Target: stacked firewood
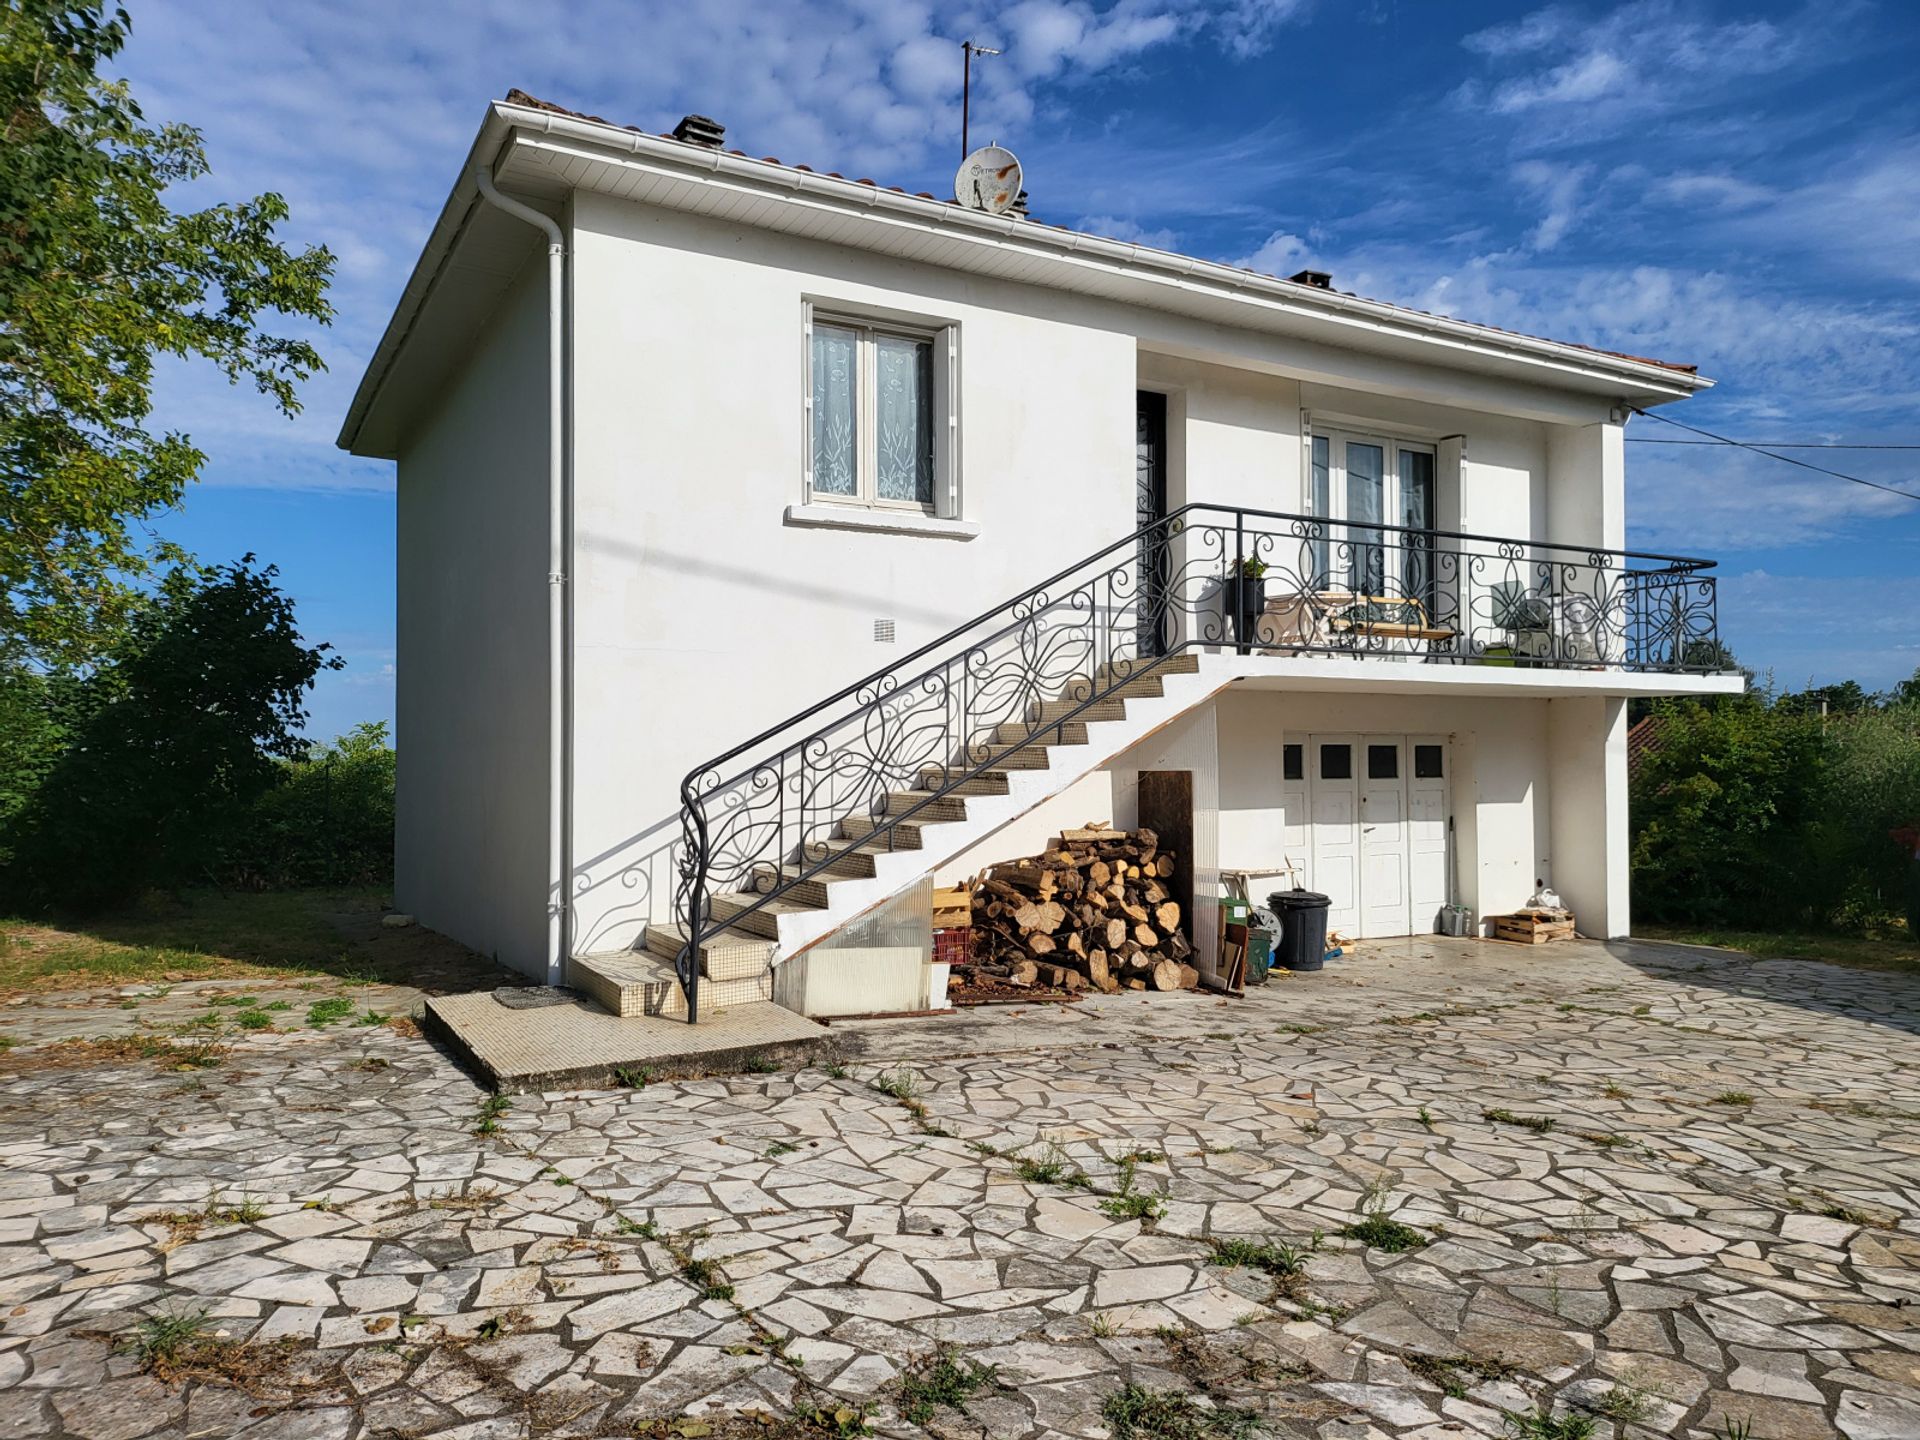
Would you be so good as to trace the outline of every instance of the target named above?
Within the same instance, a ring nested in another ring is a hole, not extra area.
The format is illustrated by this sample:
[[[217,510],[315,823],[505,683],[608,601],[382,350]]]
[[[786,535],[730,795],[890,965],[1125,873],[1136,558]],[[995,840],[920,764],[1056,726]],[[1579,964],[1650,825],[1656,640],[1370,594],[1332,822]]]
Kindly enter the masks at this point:
[[[1166,991],[1197,986],[1199,974],[1187,961],[1193,952],[1180,909],[1166,883],[1175,870],[1174,855],[1161,849],[1152,830],[1121,831],[1100,823],[1064,832],[1043,855],[997,864],[972,881],[973,960],[977,975],[1013,985],[1113,993],[1125,989]]]

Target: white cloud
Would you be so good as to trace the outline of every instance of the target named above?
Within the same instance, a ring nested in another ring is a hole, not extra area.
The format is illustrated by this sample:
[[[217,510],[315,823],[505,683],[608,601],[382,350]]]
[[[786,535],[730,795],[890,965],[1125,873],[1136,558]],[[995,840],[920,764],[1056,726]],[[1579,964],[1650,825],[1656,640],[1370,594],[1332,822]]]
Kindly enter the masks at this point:
[[[1254,252],[1232,263],[1266,274],[1288,277],[1312,266],[1313,250],[1303,238],[1289,232],[1279,231],[1271,234]]]
[[[1131,219],[1106,215],[1082,216],[1074,222],[1074,228],[1111,239],[1164,250],[1175,250],[1178,245],[1178,237],[1173,230],[1166,228],[1147,229]]]
[[[1782,26],[1765,19],[1716,21],[1699,17],[1697,7],[1664,0],[1639,0],[1595,15],[1559,5],[1466,36],[1461,44],[1488,62],[1497,75],[1467,81],[1456,94],[1468,107],[1511,116],[1567,110],[1571,122],[1586,134],[1654,113],[1701,106],[1728,93],[1744,78],[1781,71],[1801,59],[1808,26]]]
[[[287,239],[328,245],[339,258],[333,295],[339,319],[315,337],[331,369],[304,388],[305,414],[289,424],[201,367],[167,376],[158,421],[187,430],[209,454],[212,483],[358,488],[390,484],[390,467],[341,460],[331,448],[340,417],[489,101],[515,85],[567,106],[660,131],[694,110],[727,124],[729,145],[823,168],[937,189],[960,135],[961,39],[972,36],[1007,52],[975,64],[974,135],[1040,145],[1054,137],[1027,131],[1048,94],[1104,76],[1172,45],[1202,45],[1240,56],[1257,52],[1302,5],[1285,0],[1240,0],[1221,9],[1198,0],[1024,0],[938,8],[927,0],[830,0],[784,5],[718,0],[665,12],[616,0],[588,0],[558,9],[505,0],[395,6],[383,0],[342,0],[322,6],[266,6],[211,0],[196,5],[142,7],[120,66],[152,119],[193,122],[205,131],[214,173],[180,192],[186,204],[280,190],[293,208]],[[1132,199],[1068,196],[1065,174],[1035,202],[1125,217]],[[1160,225],[1134,220],[1142,234],[1160,234]]]

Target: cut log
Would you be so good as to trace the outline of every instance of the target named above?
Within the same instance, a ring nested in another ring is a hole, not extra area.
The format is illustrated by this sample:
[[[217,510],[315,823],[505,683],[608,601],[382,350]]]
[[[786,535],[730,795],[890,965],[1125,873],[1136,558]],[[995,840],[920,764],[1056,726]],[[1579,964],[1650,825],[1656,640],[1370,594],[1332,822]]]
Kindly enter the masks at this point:
[[[1126,921],[1116,918],[1107,921],[1105,926],[1106,946],[1109,950],[1117,949],[1126,942],[1128,933]]]
[[[1158,948],[1161,937],[1151,926],[1143,923],[1135,925],[1133,932],[1133,937],[1143,948],[1149,950]]]
[[[1193,989],[1198,987],[1200,978],[1199,971],[1191,965],[1181,964],[1179,968],[1180,972],[1180,987],[1184,989]]]
[[[1156,961],[1149,973],[1149,980],[1153,989],[1164,992],[1181,988],[1181,967],[1175,962],[1167,960]]]
[[[1038,974],[1038,966],[1030,961],[1015,962],[1008,973],[1007,980],[1010,985],[1022,987],[1032,986]]]
[[[1050,935],[1035,932],[1026,937],[1026,945],[1030,952],[1037,956],[1052,955],[1058,947],[1057,943]]]
[[[1155,921],[1162,930],[1171,931],[1179,925],[1181,916],[1179,903],[1171,901],[1167,901],[1158,905],[1153,912]]]

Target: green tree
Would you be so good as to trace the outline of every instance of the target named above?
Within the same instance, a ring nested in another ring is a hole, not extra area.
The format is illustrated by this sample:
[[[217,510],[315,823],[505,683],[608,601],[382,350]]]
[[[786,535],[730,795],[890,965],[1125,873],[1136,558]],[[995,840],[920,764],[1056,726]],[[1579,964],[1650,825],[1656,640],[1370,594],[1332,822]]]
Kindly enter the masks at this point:
[[[4,877],[8,901],[30,908],[92,909],[136,897],[143,889],[204,881],[215,877],[248,810],[279,778],[278,761],[303,754],[304,696],[321,670],[341,666],[326,646],[306,646],[296,630],[292,603],[275,585],[276,572],[247,558],[221,568],[178,567],[165,578],[153,602],[136,608],[114,648],[84,674],[56,674],[46,685],[44,731],[53,737],[52,758],[0,841],[13,858]]]
[[[258,798],[221,871],[232,882],[257,888],[384,884],[392,880],[396,760],[384,722],[365,722],[330,743],[313,745],[300,757],[280,762],[277,782]]]
[[[210,361],[235,384],[251,384],[289,416],[297,411],[296,387],[323,364],[311,343],[261,328],[268,316],[330,320],[325,294],[334,259],[323,246],[291,252],[273,236],[288,207],[277,193],[186,212],[170,208],[164,192],[209,171],[199,131],[181,124],[149,125],[125,85],[98,73],[127,41],[128,15],[99,4],[0,0],[0,586],[0,662],[85,663],[104,647],[138,604],[141,577],[179,553],[147,539],[141,522],[176,504],[206,459],[184,433],[147,433],[155,360],[162,355]]]

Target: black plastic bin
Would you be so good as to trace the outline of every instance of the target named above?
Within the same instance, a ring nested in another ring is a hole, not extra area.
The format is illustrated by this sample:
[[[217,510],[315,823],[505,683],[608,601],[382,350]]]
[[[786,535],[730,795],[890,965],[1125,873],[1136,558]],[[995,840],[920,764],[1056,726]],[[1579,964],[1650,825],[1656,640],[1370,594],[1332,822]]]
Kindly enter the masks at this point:
[[[1267,905],[1281,918],[1282,930],[1280,940],[1272,962],[1291,971],[1317,971],[1323,967],[1325,960],[1329,897],[1320,893],[1297,889],[1271,893]]]

